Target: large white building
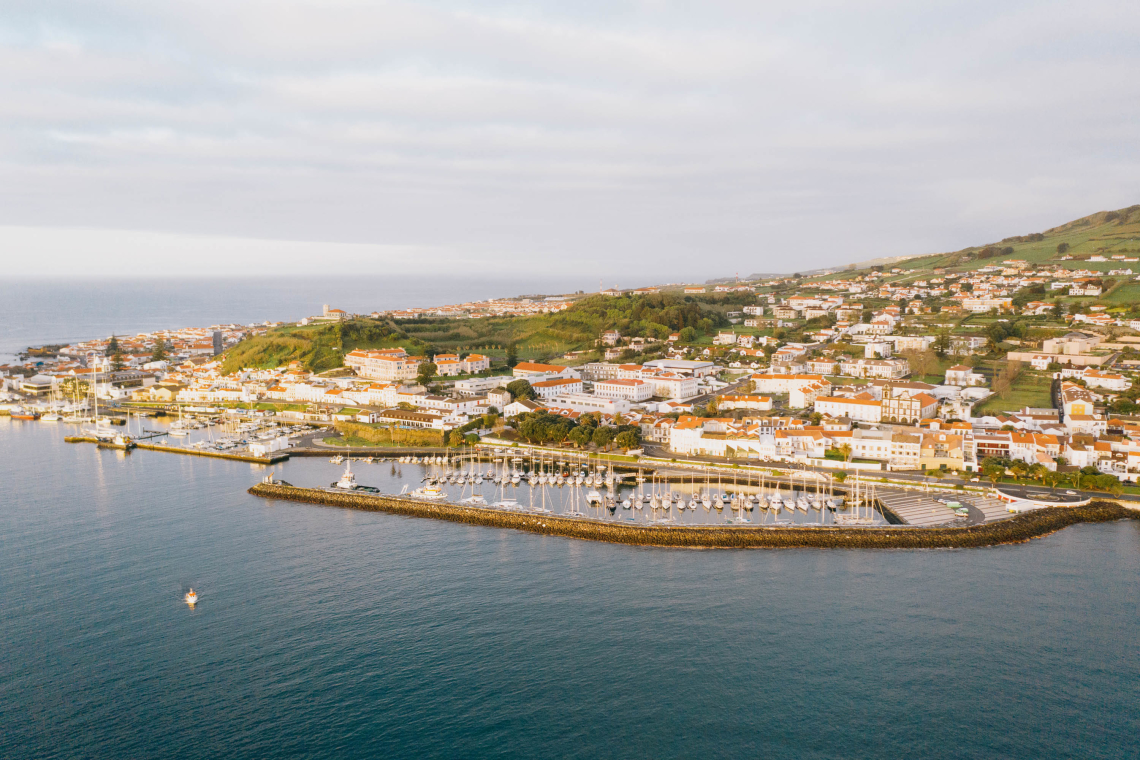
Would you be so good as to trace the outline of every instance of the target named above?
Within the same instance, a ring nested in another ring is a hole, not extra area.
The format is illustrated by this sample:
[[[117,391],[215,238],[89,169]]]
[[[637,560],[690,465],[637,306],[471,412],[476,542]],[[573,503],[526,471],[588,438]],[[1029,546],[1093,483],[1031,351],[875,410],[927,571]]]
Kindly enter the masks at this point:
[[[639,403],[650,399],[655,395],[654,385],[647,381],[638,379],[614,379],[594,382],[594,392],[597,396],[610,399],[621,398],[633,403]]]
[[[515,379],[510,376],[496,376],[494,377],[483,377],[469,378],[455,381],[454,388],[459,395],[466,396],[474,396],[483,395],[497,388],[504,387]]]
[[[630,409],[630,404],[627,400],[618,398],[605,398],[594,395],[580,394],[570,394],[554,398],[546,405],[551,409],[566,409],[582,413],[588,413],[599,412],[607,415],[611,415],[628,413]]]
[[[512,370],[514,378],[526,379],[532,382],[536,382],[559,377],[565,377],[580,378],[580,372],[576,369],[564,366],[527,362],[520,362]]]
[[[653,395],[661,398],[684,400],[700,395],[696,378],[682,376],[667,372],[656,374],[643,374],[642,379],[651,385],[654,390]]]
[[[582,381],[578,378],[565,377],[541,381],[530,384],[540,399],[546,401],[556,397],[571,394],[580,394],[583,389]]]
[[[1088,387],[1099,388],[1114,391],[1123,391],[1131,388],[1131,381],[1123,375],[1109,372],[1104,372],[1094,369],[1089,369],[1084,372],[1083,377]]]
[[[841,363],[840,370],[842,375],[860,378],[898,379],[906,376],[909,372],[908,362],[904,359],[864,359],[846,360]]]
[[[717,373],[713,362],[705,361],[662,359],[647,361],[643,366],[647,369],[654,369],[680,375],[688,375],[694,377],[701,377]]]
[[[437,374],[441,376],[448,376],[478,373],[490,368],[490,361],[488,357],[477,354],[470,354],[466,357],[461,359],[458,355],[448,354],[440,354],[433,359],[437,367]]]
[[[412,379],[417,376],[422,357],[410,357],[401,349],[364,350],[358,349],[348,353],[345,357],[345,365],[351,367],[359,376],[391,382]]]
[[[962,308],[967,311],[978,313],[989,311],[993,309],[1002,310],[1013,310],[1012,298],[1008,297],[987,297],[983,296],[966,298],[962,300]]]
[[[854,421],[877,423],[881,421],[882,407],[880,401],[873,398],[866,394],[867,398],[819,397],[815,401],[814,411],[833,417],[847,417]]]
[[[727,394],[718,397],[718,409],[724,411],[743,409],[744,410],[767,411],[771,410],[773,406],[771,397],[757,395],[737,394]]]

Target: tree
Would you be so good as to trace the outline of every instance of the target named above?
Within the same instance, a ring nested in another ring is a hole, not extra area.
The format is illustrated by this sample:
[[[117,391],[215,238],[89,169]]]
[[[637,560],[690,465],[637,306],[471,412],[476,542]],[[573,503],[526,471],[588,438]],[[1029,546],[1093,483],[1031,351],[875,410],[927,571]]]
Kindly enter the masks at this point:
[[[579,426],[571,430],[568,435],[569,440],[577,447],[582,448],[589,444],[592,438],[592,428]]]
[[[838,452],[843,456],[845,462],[850,462],[852,454],[852,447],[849,443],[844,443],[837,447]]]
[[[608,426],[602,426],[595,429],[592,436],[592,442],[599,448],[604,448],[610,444],[615,438],[615,429]]]
[[[508,367],[512,368],[518,364],[517,345],[513,340],[507,346],[506,362]]]
[[[840,470],[834,473],[833,477],[837,482],[842,483],[847,479],[848,475],[846,471]]]
[[[862,315],[862,323],[870,323],[873,318],[873,311],[869,308],[863,310]]]
[[[436,375],[438,369],[436,364],[432,362],[424,362],[420,364],[417,375],[417,381],[421,384],[427,385]]]
[[[70,398],[76,401],[89,395],[90,391],[90,383],[72,376],[64,378],[61,384],[61,392],[65,398]]]
[[[938,360],[933,351],[908,350],[901,353],[902,358],[906,359],[912,374],[915,378],[919,378],[930,373]]]
[[[719,410],[719,397],[714,396],[706,402],[705,409],[709,415],[716,414]]]
[[[480,437],[475,433],[468,433],[464,438],[464,442],[468,445],[474,445],[479,443]]]
[[[505,388],[511,395],[513,400],[532,400],[536,398],[537,394],[529,382],[525,379],[520,378],[509,383]]]
[[[679,333],[679,338],[682,343],[691,343],[696,341],[698,336],[696,330],[692,327],[684,327]]]
[[[943,358],[949,353],[951,346],[950,333],[946,330],[942,330],[936,337],[932,345],[935,353],[939,358]]]
[[[108,344],[108,351],[111,355],[111,370],[115,372],[121,371],[125,366],[120,346],[116,336],[113,335]]]
[[[448,445],[452,447],[457,447],[462,445],[465,441],[464,434],[457,430],[452,430],[449,436]]]
[[[163,361],[167,359],[167,344],[163,338],[159,337],[156,342],[152,353],[151,360],[152,362]]]
[[[640,430],[636,428],[630,428],[618,434],[615,439],[616,444],[621,448],[626,449],[634,449],[639,447],[641,440]]]
[[[1057,254],[1064,254],[1070,249],[1070,245],[1066,242],[1062,242],[1057,245],[1056,250]]]

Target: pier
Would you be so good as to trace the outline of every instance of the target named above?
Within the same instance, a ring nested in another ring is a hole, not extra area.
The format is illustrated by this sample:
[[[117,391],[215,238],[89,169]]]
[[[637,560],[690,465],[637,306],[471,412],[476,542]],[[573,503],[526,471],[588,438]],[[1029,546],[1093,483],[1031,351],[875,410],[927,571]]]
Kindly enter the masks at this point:
[[[112,448],[122,450],[138,449],[169,453],[221,459],[251,463],[270,465],[279,463],[289,459],[290,455],[287,451],[276,452],[271,456],[259,457],[248,454],[231,453],[216,451],[206,451],[182,447],[138,442],[134,439],[124,444],[117,444],[99,440],[93,437],[85,436],[67,436],[64,440],[69,443],[93,443],[102,448]]]

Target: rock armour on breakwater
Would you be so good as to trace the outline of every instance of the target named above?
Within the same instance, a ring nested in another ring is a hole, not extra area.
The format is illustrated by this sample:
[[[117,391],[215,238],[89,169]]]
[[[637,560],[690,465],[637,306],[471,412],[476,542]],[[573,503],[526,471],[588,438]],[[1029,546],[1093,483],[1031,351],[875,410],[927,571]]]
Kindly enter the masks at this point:
[[[1112,521],[1122,519],[1140,519],[1140,513],[1109,502],[1095,502],[1083,507],[1042,509],[988,525],[954,528],[902,528],[895,526],[876,528],[822,527],[813,528],[745,526],[667,526],[633,525],[433,502],[394,496],[339,493],[280,484],[261,483],[248,490],[253,495],[306,503],[430,518],[470,524],[521,530],[540,534],[644,546],[694,548],[970,548],[1022,542],[1047,535],[1074,524]]]

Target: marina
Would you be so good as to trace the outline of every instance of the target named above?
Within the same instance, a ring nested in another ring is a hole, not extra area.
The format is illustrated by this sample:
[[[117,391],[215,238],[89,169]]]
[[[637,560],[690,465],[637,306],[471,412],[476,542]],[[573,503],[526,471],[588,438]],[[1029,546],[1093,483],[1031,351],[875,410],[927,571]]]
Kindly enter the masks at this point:
[[[329,482],[329,475],[315,476],[314,471],[328,472],[320,465],[353,468],[353,483],[389,495],[516,512],[591,519],[617,523],[666,526],[711,525],[823,526],[837,524],[885,525],[889,522],[874,506],[874,492],[868,488],[837,490],[810,474],[796,473],[790,478],[771,477],[756,471],[728,474],[707,469],[703,473],[667,474],[644,469],[618,471],[612,466],[582,457],[524,457],[507,454],[487,457],[471,454],[349,459],[337,454],[324,463],[292,459],[286,473],[291,483]]]

